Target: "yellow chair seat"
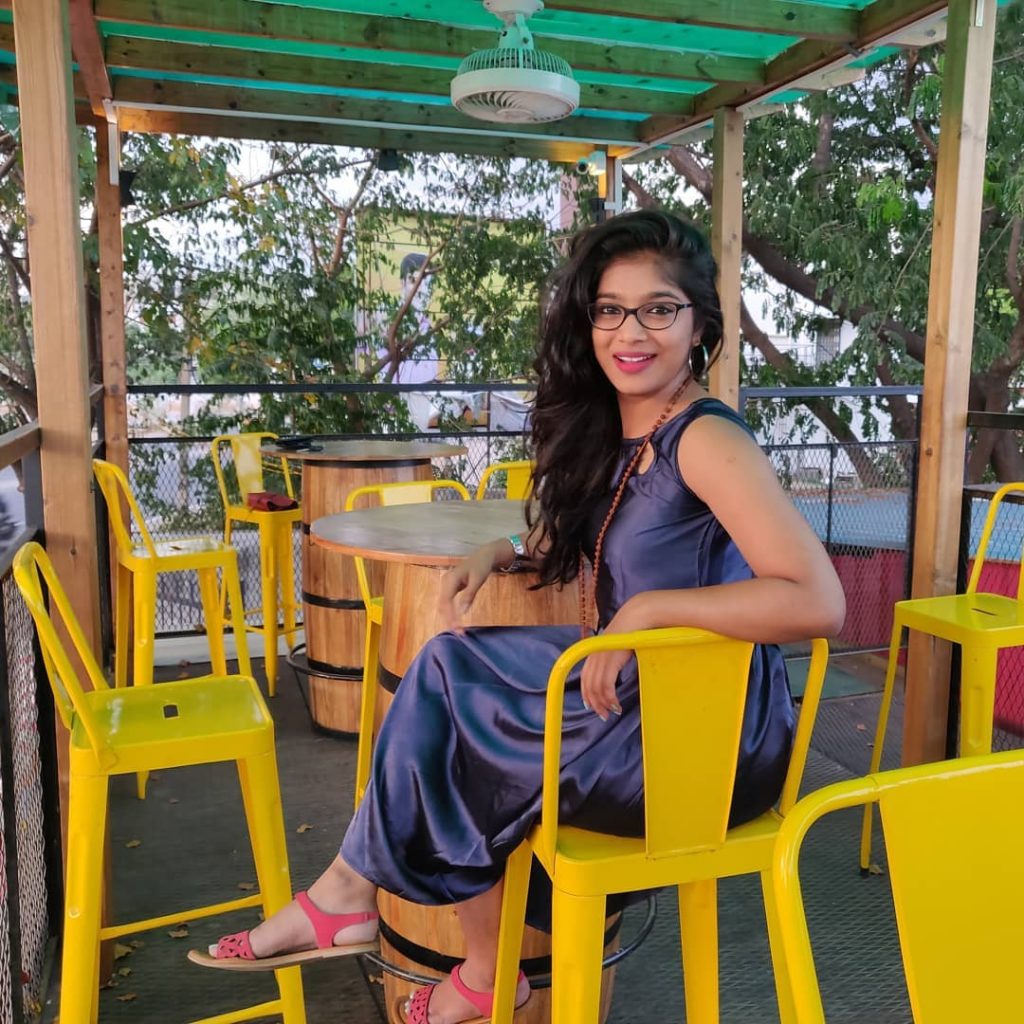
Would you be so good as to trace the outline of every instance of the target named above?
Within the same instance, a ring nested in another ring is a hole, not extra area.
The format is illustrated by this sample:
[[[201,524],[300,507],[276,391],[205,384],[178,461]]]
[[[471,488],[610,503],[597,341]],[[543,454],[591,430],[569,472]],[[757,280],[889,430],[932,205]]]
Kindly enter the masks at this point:
[[[1024,606],[1015,599],[1001,595],[975,592],[969,594],[945,596],[898,602],[894,607],[905,627],[926,632],[939,638],[961,644],[967,642],[993,643],[1001,647],[1024,644]]]
[[[84,700],[109,744],[104,759],[110,763],[100,766],[81,716],[75,715],[71,736],[72,758],[79,770],[124,774],[157,767],[166,768],[251,756],[267,751],[267,732],[273,724],[255,683],[247,676],[207,676],[138,689],[103,689],[84,693]]]
[[[551,876],[557,873],[559,887],[576,895],[604,894],[613,891],[623,891],[623,880],[628,877],[632,890],[663,887],[709,877],[726,877],[759,872],[770,855],[783,817],[772,810],[754,820],[729,830],[727,846],[689,851],[685,855],[661,860],[649,858],[644,838],[623,837],[594,832],[570,826],[559,826],[554,860],[544,856],[539,843],[539,832],[530,838],[532,850]]]
[[[269,510],[260,510],[237,504],[230,504],[225,514],[234,522],[258,525],[262,522],[271,519],[278,522],[286,522],[294,524],[300,523],[302,519],[302,510],[300,506],[293,509]]]
[[[214,538],[199,536],[156,541],[153,545],[156,559],[170,563],[176,561],[189,564],[181,564],[183,569],[195,568],[195,556],[211,555],[216,556],[208,561],[212,568],[219,566],[225,553],[232,550],[230,546]],[[128,558],[151,562],[154,556],[142,545],[134,545]],[[174,567],[168,564],[162,567],[162,571],[175,571]]]

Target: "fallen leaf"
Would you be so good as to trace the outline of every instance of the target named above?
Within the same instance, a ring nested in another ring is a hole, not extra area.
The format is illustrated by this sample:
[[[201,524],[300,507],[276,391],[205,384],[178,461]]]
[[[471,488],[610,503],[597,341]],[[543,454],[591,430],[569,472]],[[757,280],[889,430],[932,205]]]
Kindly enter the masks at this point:
[[[311,824],[307,823],[303,823],[298,826],[296,832],[300,834],[313,830],[315,826]]]
[[[133,1001],[137,998],[137,994],[133,992],[127,992],[122,994],[115,997],[117,1001],[124,1002],[129,1002]]]
[[[171,797],[168,802],[171,804],[175,804],[179,803],[179,798],[175,797]]]
[[[134,950],[131,945],[127,945],[119,943],[115,943],[114,954],[114,959],[117,960],[132,955]]]
[[[869,874],[876,875],[880,875],[884,873],[882,868],[876,863],[871,863],[868,868]]]
[[[117,974],[122,977],[128,977],[133,973],[132,968],[128,967],[122,967],[117,970]]]
[[[179,938],[187,938],[190,934],[189,929],[187,924],[183,924],[177,928],[171,930],[167,933],[170,937],[178,939]]]
[[[141,846],[141,840],[137,839],[132,839],[124,844],[126,848],[132,849]]]
[[[857,731],[862,731],[860,732],[866,731],[867,728],[865,724],[861,723],[857,723],[855,727]]]
[[[237,888],[244,891],[252,891],[256,889],[256,883],[252,882],[241,882],[237,884]]]
[[[144,948],[145,944],[144,940],[134,939],[130,940],[129,944],[133,949],[137,949]]]

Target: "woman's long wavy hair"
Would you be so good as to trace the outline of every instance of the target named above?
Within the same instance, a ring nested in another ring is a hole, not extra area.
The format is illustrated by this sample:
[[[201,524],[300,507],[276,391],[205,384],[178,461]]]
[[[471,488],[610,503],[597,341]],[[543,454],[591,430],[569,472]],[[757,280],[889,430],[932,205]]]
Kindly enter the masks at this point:
[[[668,278],[693,302],[694,320],[710,366],[719,352],[722,334],[722,315],[716,285],[716,266],[706,237],[694,226],[669,213],[645,210],[617,216],[578,234],[571,243],[569,257],[549,281],[542,310],[538,352],[534,365],[539,379],[532,416],[532,440],[535,456],[534,493],[537,497],[527,515],[531,527],[540,522],[549,546],[539,560],[539,585],[569,582],[578,575],[579,555],[588,519],[598,501],[609,493],[620,452],[622,429],[616,393],[596,360],[586,307],[595,300],[598,284],[606,268],[617,259],[648,253],[658,257]]]

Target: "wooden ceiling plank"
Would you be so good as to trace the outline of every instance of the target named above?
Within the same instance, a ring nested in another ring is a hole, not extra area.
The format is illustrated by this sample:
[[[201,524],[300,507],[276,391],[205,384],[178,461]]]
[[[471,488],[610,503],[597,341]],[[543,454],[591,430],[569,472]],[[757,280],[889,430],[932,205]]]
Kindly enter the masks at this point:
[[[789,48],[768,64],[765,84],[760,86],[725,84],[714,87],[696,96],[692,114],[677,119],[670,115],[656,114],[644,121],[639,134],[648,143],[659,141],[706,121],[720,108],[740,106],[768,98],[772,93],[799,83],[800,79],[841,62],[848,61],[882,43],[895,32],[935,15],[948,7],[946,0],[878,0],[861,12],[861,28],[852,46],[838,46],[816,39],[809,39]]]
[[[112,96],[111,84],[104,58],[102,41],[94,18],[91,0],[69,0],[69,16],[72,52],[86,87],[93,112],[98,116],[104,116],[103,100],[110,100]]]
[[[222,33],[270,41],[303,42],[376,51],[393,51],[461,58],[476,50],[494,47],[498,32],[453,27],[427,21],[363,15],[238,0],[220,0],[215,4],[197,4],[192,0],[152,0],[142,7],[134,0],[97,0],[96,15],[109,26],[110,34],[117,34],[117,24],[146,25],[157,24],[168,29]],[[537,32],[538,45],[566,59],[575,70],[701,81],[762,82],[764,62],[753,58],[546,37]]]
[[[118,103],[142,104],[154,110],[161,107],[188,108],[212,113],[217,111],[278,116],[283,119],[350,121],[387,123],[413,127],[464,129],[469,125],[479,126],[479,131],[494,135],[494,127],[469,120],[449,105],[401,103],[309,93],[281,92],[270,90],[129,78],[115,80],[115,98]],[[638,141],[636,129],[639,122],[577,116],[563,121],[539,125],[516,126],[516,131],[544,137],[555,136],[633,144]]]
[[[839,41],[849,41],[856,37],[858,14],[856,10],[781,0],[643,0],[642,4],[633,0],[545,0],[546,9],[596,15],[610,15],[681,24]]]
[[[218,78],[403,93],[448,96],[451,76],[449,71],[379,64],[370,64],[205,46],[176,45],[149,40],[112,36],[107,38],[107,65],[115,71],[120,68]],[[684,114],[693,109],[693,96],[621,86],[581,84],[581,106],[587,108],[626,111]]]
[[[120,123],[125,131],[150,132],[275,141],[288,141],[368,148],[393,148],[399,151],[437,153],[448,152],[507,157],[512,156],[566,162],[573,162],[580,154],[580,144],[543,138],[529,139],[503,137],[485,133],[476,136],[421,132],[415,129],[399,130],[344,126],[235,117],[121,108]]]

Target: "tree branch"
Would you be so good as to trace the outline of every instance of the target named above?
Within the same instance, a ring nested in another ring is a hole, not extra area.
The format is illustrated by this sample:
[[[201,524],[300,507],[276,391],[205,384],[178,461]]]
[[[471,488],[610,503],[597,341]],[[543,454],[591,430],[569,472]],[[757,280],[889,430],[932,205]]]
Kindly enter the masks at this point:
[[[354,196],[350,202],[338,211],[338,223],[332,255],[327,267],[327,276],[331,279],[335,279],[340,270],[343,253],[344,242],[352,212],[356,209],[371,179],[375,169],[375,164],[368,162]]]

